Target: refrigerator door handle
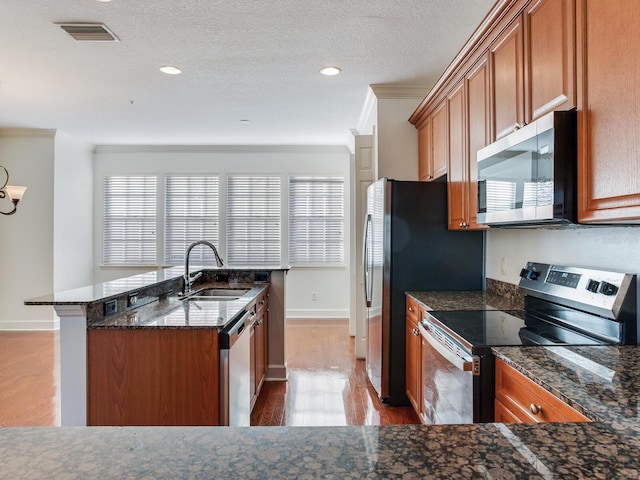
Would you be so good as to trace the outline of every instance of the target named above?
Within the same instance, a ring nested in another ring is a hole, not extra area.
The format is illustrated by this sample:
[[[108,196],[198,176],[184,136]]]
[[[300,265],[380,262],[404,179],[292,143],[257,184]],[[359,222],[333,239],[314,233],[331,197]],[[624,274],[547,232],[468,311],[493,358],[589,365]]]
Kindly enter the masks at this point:
[[[371,281],[372,269],[370,269],[369,258],[369,251],[368,247],[369,243],[369,235],[372,218],[371,214],[367,214],[365,220],[363,240],[363,278],[366,307],[371,307],[372,300]]]

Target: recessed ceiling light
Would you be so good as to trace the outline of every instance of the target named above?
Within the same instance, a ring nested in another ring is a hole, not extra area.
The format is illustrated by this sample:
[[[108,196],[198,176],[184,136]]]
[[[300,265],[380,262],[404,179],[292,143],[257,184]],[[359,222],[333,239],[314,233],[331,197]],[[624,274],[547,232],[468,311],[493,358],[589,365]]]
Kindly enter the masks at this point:
[[[173,75],[177,75],[182,73],[182,70],[177,67],[168,65],[167,65],[160,67],[160,71],[166,74]]]
[[[328,76],[333,76],[337,75],[341,73],[341,69],[335,66],[325,66],[327,67],[323,67],[320,71],[321,74]]]

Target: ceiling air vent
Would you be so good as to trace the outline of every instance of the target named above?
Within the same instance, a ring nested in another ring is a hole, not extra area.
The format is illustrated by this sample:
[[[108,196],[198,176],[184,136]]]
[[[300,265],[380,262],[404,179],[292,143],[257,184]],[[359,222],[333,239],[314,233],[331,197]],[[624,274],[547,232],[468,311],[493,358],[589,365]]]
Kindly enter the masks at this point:
[[[119,41],[118,37],[106,27],[106,25],[99,23],[58,23],[59,26],[77,41],[106,41],[110,42]]]

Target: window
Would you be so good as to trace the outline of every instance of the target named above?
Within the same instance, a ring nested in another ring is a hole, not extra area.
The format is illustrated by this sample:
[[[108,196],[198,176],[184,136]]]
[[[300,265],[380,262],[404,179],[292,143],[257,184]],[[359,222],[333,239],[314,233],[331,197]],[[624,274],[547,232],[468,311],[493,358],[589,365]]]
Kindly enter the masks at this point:
[[[226,251],[227,259],[230,264],[243,265],[280,264],[281,260],[281,176],[227,176],[227,226]]]
[[[291,177],[289,187],[289,260],[292,265],[344,265],[344,178],[314,177]]]
[[[103,264],[108,265],[156,265],[156,199],[157,181],[156,176],[108,176],[103,179]]]
[[[183,264],[186,248],[192,243],[199,240],[206,240],[218,246],[219,236],[219,181],[217,176],[166,176],[165,201],[165,263],[172,265]],[[191,254],[191,262],[195,265],[215,265],[215,259],[212,251],[207,248],[194,248]]]

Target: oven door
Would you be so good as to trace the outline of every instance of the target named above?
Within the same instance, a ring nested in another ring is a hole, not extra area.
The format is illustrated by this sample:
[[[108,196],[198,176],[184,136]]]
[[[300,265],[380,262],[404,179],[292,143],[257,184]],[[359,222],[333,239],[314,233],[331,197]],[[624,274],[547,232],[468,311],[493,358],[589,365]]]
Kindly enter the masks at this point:
[[[464,424],[485,421],[480,417],[479,406],[481,400],[480,357],[469,354],[460,355],[454,351],[458,348],[455,341],[449,337],[442,338],[442,332],[430,322],[424,321],[418,325],[422,338],[422,370],[423,374],[422,397],[422,409],[423,422],[427,424]]]

